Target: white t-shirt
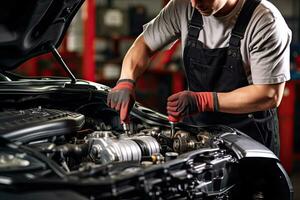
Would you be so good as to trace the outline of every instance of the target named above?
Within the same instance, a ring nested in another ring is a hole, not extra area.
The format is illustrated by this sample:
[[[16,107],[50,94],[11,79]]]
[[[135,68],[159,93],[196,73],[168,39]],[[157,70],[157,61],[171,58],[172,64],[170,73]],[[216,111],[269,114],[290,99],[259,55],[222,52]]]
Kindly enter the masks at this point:
[[[289,46],[292,38],[292,34],[281,14],[275,6],[266,0],[262,1],[255,10],[249,23],[246,30],[245,35],[241,42],[241,51],[243,64],[248,80],[249,84],[272,84],[284,82],[290,79],[290,51]],[[188,29],[188,22],[192,14],[192,8],[189,0],[171,0],[154,19],[144,26],[144,30],[143,34],[146,44],[153,50],[158,50],[178,39],[182,40],[182,46],[184,46],[187,37]],[[220,48],[228,46],[231,33],[245,0],[239,0],[236,6],[228,15],[220,17],[210,16],[203,16],[203,30],[200,32],[199,39],[207,48]]]

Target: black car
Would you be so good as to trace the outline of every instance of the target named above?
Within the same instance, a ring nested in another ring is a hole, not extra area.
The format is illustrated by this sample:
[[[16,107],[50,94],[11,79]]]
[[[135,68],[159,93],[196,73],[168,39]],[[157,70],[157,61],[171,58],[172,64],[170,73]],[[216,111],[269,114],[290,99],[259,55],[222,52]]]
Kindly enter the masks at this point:
[[[83,80],[77,80],[68,68],[56,49],[59,45],[72,19],[82,4],[84,0],[10,0],[1,3],[0,14],[0,199],[35,199],[57,199],[68,200],[97,199],[171,199],[260,200],[264,199],[277,200],[292,200],[292,188],[290,180],[277,157],[264,146],[237,130],[223,125],[195,126],[179,123],[172,130],[166,116],[144,107],[136,102],[130,115],[130,126],[124,130],[120,123],[119,114],[106,105],[106,98],[110,87]],[[25,77],[11,72],[28,59],[51,51],[53,55],[70,76],[61,78]]]

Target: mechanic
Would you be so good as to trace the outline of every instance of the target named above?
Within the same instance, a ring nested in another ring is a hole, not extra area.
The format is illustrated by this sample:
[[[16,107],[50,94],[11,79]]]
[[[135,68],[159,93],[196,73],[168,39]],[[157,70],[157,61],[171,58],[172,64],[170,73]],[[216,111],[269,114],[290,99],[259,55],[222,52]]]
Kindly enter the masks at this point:
[[[291,40],[291,32],[282,16],[275,6],[266,0],[171,0],[153,20],[144,26],[144,30],[128,51],[123,61],[120,79],[108,95],[108,105],[120,112],[120,120],[126,121],[135,98],[135,82],[146,70],[151,56],[162,48],[178,39],[182,41],[184,68],[188,85],[188,90],[174,94],[168,98],[167,111],[170,120],[175,121],[182,120],[188,123],[197,124],[224,124],[238,129],[265,145],[277,155],[279,154],[279,137],[278,122],[276,110],[281,101],[285,84],[290,78],[290,56],[289,47]]]

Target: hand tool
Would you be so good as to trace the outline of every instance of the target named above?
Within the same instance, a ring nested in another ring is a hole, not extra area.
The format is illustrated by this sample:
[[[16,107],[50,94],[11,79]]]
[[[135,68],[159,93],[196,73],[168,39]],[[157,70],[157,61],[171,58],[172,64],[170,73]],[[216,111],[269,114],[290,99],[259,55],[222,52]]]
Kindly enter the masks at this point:
[[[176,123],[179,122],[179,119],[178,119],[174,117],[169,115],[168,117],[169,123],[170,121],[171,134],[171,138],[173,138],[175,134]]]

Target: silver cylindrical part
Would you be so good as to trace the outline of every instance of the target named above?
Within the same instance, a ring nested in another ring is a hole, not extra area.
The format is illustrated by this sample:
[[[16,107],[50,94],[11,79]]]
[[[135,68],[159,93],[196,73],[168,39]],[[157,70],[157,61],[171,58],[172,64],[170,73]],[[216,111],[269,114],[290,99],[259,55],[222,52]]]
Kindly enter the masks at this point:
[[[116,139],[108,137],[100,138],[89,138],[90,148],[90,156],[93,160],[98,161],[102,163],[106,163],[116,161],[122,162],[127,161],[141,161],[143,156],[150,156],[155,153],[160,153],[160,146],[156,140],[156,139],[150,136],[138,136],[140,137],[130,138],[128,137]]]
[[[118,153],[119,161],[140,161],[142,156],[142,153],[140,148],[137,143],[134,142],[134,141],[127,139],[123,139],[125,140],[120,140],[116,142],[115,141],[114,147],[117,151]]]
[[[150,156],[155,153],[159,153],[160,151],[160,146],[156,139],[150,136],[139,136],[141,137],[137,137],[133,139],[141,142],[147,147],[147,152],[149,152],[149,155],[143,155],[146,156]]]

